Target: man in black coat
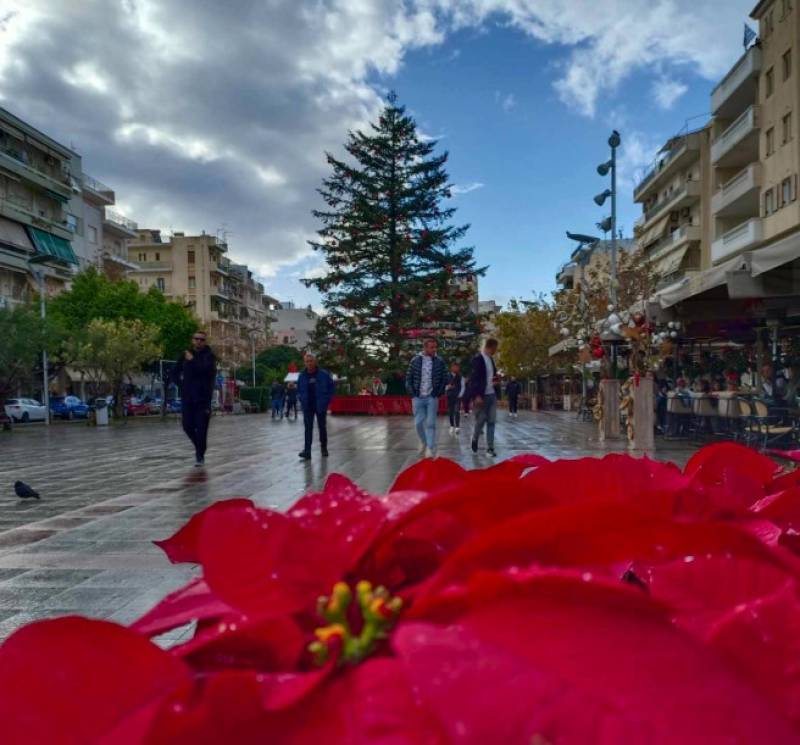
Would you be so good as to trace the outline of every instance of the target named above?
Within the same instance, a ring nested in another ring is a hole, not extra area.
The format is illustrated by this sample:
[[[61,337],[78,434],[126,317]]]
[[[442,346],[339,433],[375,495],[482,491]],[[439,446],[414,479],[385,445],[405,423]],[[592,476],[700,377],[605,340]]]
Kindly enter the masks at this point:
[[[195,447],[196,461],[195,466],[200,467],[204,465],[204,458],[207,446],[207,435],[211,413],[211,407],[216,375],[216,358],[207,344],[207,334],[203,331],[196,331],[192,338],[192,349],[185,351],[182,359],[178,361],[175,373],[176,381],[180,388],[182,403],[182,419],[183,429]]]
[[[483,351],[472,360],[471,373],[467,391],[467,395],[472,403],[475,414],[475,419],[471,444],[472,451],[477,453],[479,439],[485,425],[487,438],[487,452],[492,458],[496,455],[494,440],[497,405],[497,395],[495,387],[499,381],[497,374],[497,369],[493,359],[498,347],[497,339],[489,339],[485,342]]]
[[[512,375],[506,385],[506,394],[508,398],[509,410],[509,416],[515,418],[518,416],[518,400],[521,390],[521,385]]]

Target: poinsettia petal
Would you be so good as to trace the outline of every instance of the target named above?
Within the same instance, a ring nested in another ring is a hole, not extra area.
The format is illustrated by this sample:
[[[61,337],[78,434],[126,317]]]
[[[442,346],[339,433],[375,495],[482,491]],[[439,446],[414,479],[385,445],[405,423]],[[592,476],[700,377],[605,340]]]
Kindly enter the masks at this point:
[[[778,466],[769,458],[748,447],[732,442],[723,442],[706,446],[692,456],[684,468],[684,472],[687,476],[698,477],[705,483],[721,482],[723,472],[727,469],[733,469],[755,480],[763,486],[769,483],[779,470]]]
[[[755,503],[752,507],[752,512],[763,518],[771,521],[783,528],[800,528],[800,487],[795,487],[769,495]]]
[[[254,669],[263,672],[273,672],[290,670],[296,667],[305,649],[307,638],[294,619],[285,617],[263,620],[230,616],[199,629],[189,641],[171,648],[171,653],[182,658],[196,671],[210,672],[228,669]]]
[[[709,640],[713,648],[730,660],[755,686],[774,701],[780,703],[782,709],[796,726],[800,725],[800,606],[795,585],[786,585],[771,596],[761,597],[737,606],[710,631]]]
[[[199,562],[197,544],[201,526],[207,515],[224,511],[246,509],[254,506],[250,499],[237,498],[217,502],[192,516],[188,522],[178,531],[169,538],[162,540],[154,540],[153,543],[164,551],[171,563],[195,563]]]
[[[0,720],[2,724],[2,741],[10,743],[83,743],[96,742],[113,731],[118,733],[117,742],[145,731],[161,702],[190,684],[189,670],[184,664],[134,632],[112,623],[76,617],[65,617],[31,624],[14,633],[0,648]]]
[[[639,560],[663,561],[686,556],[732,554],[759,559],[798,573],[798,564],[788,553],[768,546],[757,538],[729,523],[699,522],[673,520],[615,503],[590,502],[562,506],[523,515],[491,528],[475,536],[451,554],[430,582],[424,594],[435,596],[436,590],[451,582],[462,580],[478,569],[500,569],[515,566],[523,567],[535,564],[589,568]]]
[[[341,542],[328,540],[328,535],[303,526],[298,520],[272,511],[251,508],[242,512],[224,512],[209,516],[203,524],[199,540],[200,556],[206,582],[215,594],[242,613],[265,619],[314,607],[317,597],[330,591],[334,583],[343,577],[351,558],[345,536],[341,536]]]
[[[668,604],[674,611],[678,623],[699,637],[704,637],[708,630],[740,604],[772,595],[787,586],[794,586],[794,579],[779,567],[757,560],[732,556],[687,556],[680,560],[652,565],[645,570],[638,568],[637,572],[647,583],[651,596]]]
[[[396,491],[428,491],[440,488],[442,484],[450,483],[464,478],[467,472],[463,467],[446,458],[438,458],[436,459],[426,459],[419,461],[400,473],[390,488],[389,493]]]
[[[796,735],[786,720],[744,679],[732,673],[712,652],[670,624],[664,609],[640,592],[583,581],[580,577],[555,575],[518,579],[488,575],[475,576],[460,598],[441,598],[438,607],[429,609],[431,618],[403,622],[393,634],[392,646],[406,665],[411,683],[447,728],[452,742],[467,745],[495,742],[524,745],[535,741],[571,744],[726,742],[794,742]]]
[[[199,578],[192,581],[182,588],[168,595],[147,613],[132,624],[131,628],[142,634],[149,636],[157,635],[191,622],[220,618],[237,614],[235,610],[217,596],[203,579]]]

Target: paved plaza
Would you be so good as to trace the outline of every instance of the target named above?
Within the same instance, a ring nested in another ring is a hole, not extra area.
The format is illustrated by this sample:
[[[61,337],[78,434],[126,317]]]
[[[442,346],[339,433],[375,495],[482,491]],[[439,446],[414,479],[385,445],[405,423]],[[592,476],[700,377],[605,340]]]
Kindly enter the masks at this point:
[[[329,459],[321,459],[317,445],[311,462],[300,461],[297,455],[302,446],[301,421],[274,421],[264,415],[214,417],[205,469],[195,469],[192,449],[177,420],[142,420],[107,428],[91,428],[82,423],[18,426],[13,432],[0,434],[0,640],[27,621],[74,613],[129,623],[194,574],[194,567],[172,566],[151,540],[169,536],[199,510],[220,499],[244,495],[265,508],[284,509],[307,490],[321,487],[330,472],[344,473],[372,492],[385,492],[398,472],[419,458],[416,435],[410,417],[331,417]],[[578,422],[572,414],[548,412],[521,412],[519,419],[510,421],[500,412],[496,441],[499,459],[523,452],[536,452],[548,457],[576,457],[625,450],[625,442],[599,444],[594,425]],[[470,450],[470,419],[457,437],[449,435],[445,419],[439,418],[439,453],[471,469],[495,462]],[[683,464],[693,449],[684,443],[661,443],[653,456]],[[12,494],[14,480],[23,479],[42,494],[41,501],[20,501]],[[173,644],[190,630],[184,629],[165,635],[160,643]]]

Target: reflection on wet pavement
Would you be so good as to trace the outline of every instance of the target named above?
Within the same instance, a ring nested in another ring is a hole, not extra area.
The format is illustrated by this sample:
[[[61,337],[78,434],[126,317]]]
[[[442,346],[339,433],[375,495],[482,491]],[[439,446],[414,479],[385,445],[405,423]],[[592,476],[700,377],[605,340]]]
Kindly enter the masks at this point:
[[[150,541],[170,535],[197,511],[220,499],[246,496],[264,508],[285,509],[306,490],[321,487],[330,472],[343,472],[370,492],[385,492],[399,471],[418,459],[418,445],[411,418],[332,417],[329,424],[330,458],[322,459],[317,447],[310,462],[299,461],[297,454],[302,445],[302,424],[260,416],[214,418],[205,468],[194,468],[193,453],[177,421],[142,421],[107,429],[67,423],[46,429],[42,426],[18,427],[13,434],[0,434],[0,639],[29,621],[74,612],[128,623],[146,611],[159,599],[195,574],[193,567],[171,565]],[[522,452],[536,452],[548,457],[578,457],[626,450],[626,442],[598,443],[594,425],[578,422],[572,414],[524,411],[516,421],[499,417],[496,440],[499,459]],[[470,449],[471,422],[467,420],[459,435],[449,435],[446,420],[439,418],[439,454],[472,469],[493,463],[482,451],[474,455]],[[663,442],[652,456],[684,463],[693,450],[689,445]],[[12,483],[20,478],[42,493],[42,502],[21,502],[13,496]],[[189,632],[185,628],[166,635],[161,641],[170,645]]]

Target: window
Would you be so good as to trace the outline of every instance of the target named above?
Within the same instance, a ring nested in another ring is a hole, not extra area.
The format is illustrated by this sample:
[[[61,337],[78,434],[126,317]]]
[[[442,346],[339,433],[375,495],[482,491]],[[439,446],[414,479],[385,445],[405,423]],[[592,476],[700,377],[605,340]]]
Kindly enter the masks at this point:
[[[289,338],[288,336],[284,336],[283,339],[283,344],[286,345],[289,343]]]
[[[196,277],[194,276],[189,276],[188,279],[188,288],[191,289],[196,289]]]
[[[781,15],[780,17],[782,21],[791,11],[792,9],[792,4],[791,0],[781,0]]]
[[[774,92],[774,68],[770,68],[765,75],[766,97],[767,98],[771,97]]]
[[[159,252],[155,252],[155,259],[156,261],[160,261],[160,254]]]
[[[764,15],[763,26],[764,24],[764,31],[763,35],[766,39],[774,30],[774,11],[770,10],[767,14]]]
[[[774,128],[771,128],[766,131],[765,135],[766,147],[766,155],[768,156],[772,155],[775,151],[775,145]]]
[[[165,290],[165,282],[164,278],[160,277],[156,279],[157,289],[163,293]]]
[[[782,118],[782,141],[784,145],[789,142],[793,139],[792,134],[792,113],[790,112]]]
[[[775,212],[775,208],[774,193],[773,189],[768,189],[764,194],[764,212],[765,216],[769,216]]]
[[[97,228],[94,226],[88,226],[88,237],[89,243],[93,244],[97,244]]]
[[[67,227],[71,232],[76,233],[78,232],[78,227],[79,223],[78,219],[75,215],[71,214],[67,214],[66,221]]]
[[[789,79],[791,75],[792,61],[792,50],[790,49],[786,52],[785,52],[782,58],[782,62],[783,80],[785,81]]]
[[[194,264],[195,262],[195,251],[190,249],[187,253],[187,263],[190,264]]]
[[[788,204],[792,201],[792,178],[788,177],[783,180],[781,186],[781,206],[784,206]]]
[[[138,261],[143,262],[147,261],[147,254],[145,253],[141,253],[141,251],[138,255]]]

